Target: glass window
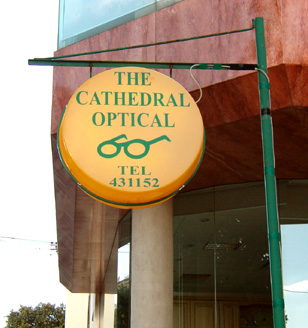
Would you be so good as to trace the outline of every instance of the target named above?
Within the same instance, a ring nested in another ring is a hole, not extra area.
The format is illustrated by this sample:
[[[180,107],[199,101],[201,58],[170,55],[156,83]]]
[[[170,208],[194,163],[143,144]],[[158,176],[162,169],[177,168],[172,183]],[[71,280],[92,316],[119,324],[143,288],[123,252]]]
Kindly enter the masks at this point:
[[[200,191],[178,194],[174,200],[174,328],[194,328],[201,327],[214,328],[227,327],[231,328],[244,327],[273,327],[271,288],[269,262],[264,183],[252,183],[248,184],[211,188]],[[308,298],[308,201],[308,180],[277,181],[279,215],[282,237],[282,256],[285,310],[288,328],[301,328],[307,320]]]
[[[115,328],[128,328],[130,324],[130,268],[131,240],[131,213],[129,213],[126,219],[122,220],[119,226],[119,242],[118,246],[117,277],[117,293],[115,317]]]
[[[212,188],[201,191],[181,194],[175,197],[174,204],[175,213],[174,226],[174,328],[197,328],[201,327],[214,328],[227,327],[231,328],[246,327],[273,327],[267,232],[267,225],[263,183]]]
[[[283,272],[285,311],[287,319],[287,328],[300,328],[304,326],[307,321],[308,297],[308,259],[307,255],[308,251],[308,195],[308,181],[302,181],[301,180],[284,182],[279,189],[279,195],[282,200],[279,209],[280,213],[282,240],[282,254]]]
[[[115,1],[109,0],[60,0],[59,19],[58,48],[62,48],[69,45],[120,25],[124,24],[130,21],[146,15],[153,12],[174,4],[183,0],[119,0]]]
[[[128,328],[130,320],[130,265],[131,243],[131,213],[129,212],[119,223],[116,235],[114,241],[112,251],[109,258],[107,271],[104,278],[104,285],[101,297],[101,304],[99,305],[100,313],[101,326],[105,328]]]

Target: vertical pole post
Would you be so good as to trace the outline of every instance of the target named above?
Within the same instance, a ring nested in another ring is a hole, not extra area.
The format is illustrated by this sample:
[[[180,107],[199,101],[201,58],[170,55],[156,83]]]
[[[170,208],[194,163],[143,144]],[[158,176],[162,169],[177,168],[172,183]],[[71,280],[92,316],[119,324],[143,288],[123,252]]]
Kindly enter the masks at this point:
[[[263,151],[264,175],[266,203],[268,231],[269,252],[272,293],[273,310],[274,328],[285,328],[285,318],[284,305],[282,275],[281,254],[281,238],[278,215],[277,196],[275,170],[275,164],[273,140],[273,136],[272,119],[270,109],[270,87],[267,75],[266,50],[264,32],[264,22],[262,17],[258,17],[253,21],[255,29],[258,68],[259,92],[261,115],[261,127]]]

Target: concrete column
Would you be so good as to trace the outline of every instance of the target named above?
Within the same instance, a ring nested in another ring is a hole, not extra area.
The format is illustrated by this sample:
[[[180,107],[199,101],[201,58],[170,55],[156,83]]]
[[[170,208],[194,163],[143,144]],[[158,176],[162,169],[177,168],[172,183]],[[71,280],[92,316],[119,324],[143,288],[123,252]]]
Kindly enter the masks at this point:
[[[65,327],[70,328],[81,328],[88,327],[88,320],[89,298],[89,294],[85,294],[73,293],[67,290],[66,295],[66,304],[65,323]]]
[[[172,199],[150,208],[132,210],[132,231],[131,278],[131,328],[173,328],[173,216]]]

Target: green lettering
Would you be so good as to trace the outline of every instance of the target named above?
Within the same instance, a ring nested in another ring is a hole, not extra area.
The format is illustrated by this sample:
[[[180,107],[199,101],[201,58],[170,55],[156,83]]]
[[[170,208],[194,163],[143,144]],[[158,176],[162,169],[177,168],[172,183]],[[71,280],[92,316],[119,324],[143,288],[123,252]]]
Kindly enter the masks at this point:
[[[111,94],[114,92],[103,91],[102,90],[101,95],[105,95],[105,101],[104,105],[109,105],[109,94]]]
[[[125,92],[115,92],[115,105],[125,105],[123,106],[127,105],[125,103]],[[119,101],[121,101],[121,104],[119,104]]]
[[[146,173],[146,167],[145,166],[141,166],[141,174],[144,175],[151,175],[151,173]]]
[[[165,119],[165,127],[175,127],[175,123],[172,124],[174,125],[169,125],[169,113],[164,113]]]
[[[97,95],[95,91],[93,95],[93,96],[89,104],[92,105],[93,105],[93,102],[96,102],[96,105],[101,105],[101,104]]]
[[[161,106],[165,106],[163,102],[162,103],[163,95],[164,94],[158,93],[154,93],[154,106],[158,106],[158,104],[159,102]]]
[[[107,115],[108,124],[106,125],[111,126],[112,121],[116,119],[117,115],[116,114],[112,112],[108,112]]]
[[[139,168],[138,166],[131,166],[130,169],[130,174],[133,175],[139,175],[138,167]]]
[[[77,103],[79,103],[81,105],[85,105],[88,103],[86,102],[82,103],[80,99],[81,94],[84,93],[87,95],[88,95],[88,92],[86,91],[81,91],[77,93],[76,98]]]
[[[128,72],[128,85],[132,85],[132,80],[133,81],[135,82],[133,85],[139,85],[138,80],[138,73],[136,72]],[[131,75],[134,74],[134,77]]]
[[[153,187],[159,187],[159,180],[157,178],[153,178],[152,181],[154,182]]]
[[[144,125],[141,123],[141,119],[143,115],[145,115],[149,117],[149,114],[147,113],[142,113],[138,115],[137,120],[139,126],[143,127],[147,127],[149,124]]]
[[[117,186],[116,178],[112,179],[109,183],[111,185],[115,187]]]
[[[131,126],[135,127],[135,113],[131,113]]]
[[[178,94],[180,95],[180,107],[190,107],[190,103],[189,102],[186,106],[184,103],[184,94],[182,93]]]
[[[157,127],[162,127],[162,125],[159,119],[157,114],[156,113],[152,122],[151,127],[154,127],[154,124],[157,124]]]
[[[144,178],[143,185],[143,187],[150,187],[151,185],[151,183],[150,178]]]
[[[144,106],[148,106],[151,102],[151,96],[150,94],[141,92],[140,94],[141,98],[141,104],[139,105]]]
[[[128,93],[129,97],[129,106],[136,106],[138,105],[138,101],[136,104],[136,97],[137,93],[135,92],[130,92]]]
[[[126,75],[126,72],[114,72],[115,75],[118,74],[118,85],[122,85],[122,74]]]
[[[125,175],[125,171],[127,171],[125,169],[129,167],[127,166],[118,166],[118,169],[119,167],[121,171],[121,175]]]
[[[178,107],[178,106],[173,95],[174,94],[170,94],[170,96],[166,106],[169,106],[170,103],[172,103],[174,107]]]
[[[126,126],[125,121],[125,116],[127,116],[128,115],[129,117],[129,113],[122,112],[124,113],[117,113],[119,114],[117,115],[122,117],[122,122],[121,126]]]
[[[142,85],[146,86],[150,86],[151,84],[152,83],[148,81],[148,79],[150,75],[150,73],[148,72],[143,72],[141,73],[142,79]],[[149,82],[147,85],[146,82]]]
[[[100,112],[97,112],[93,114],[92,119],[93,124],[97,126],[102,126],[105,122],[105,118],[104,114]],[[99,118],[97,118],[98,116]],[[98,119],[100,118],[100,120]]]

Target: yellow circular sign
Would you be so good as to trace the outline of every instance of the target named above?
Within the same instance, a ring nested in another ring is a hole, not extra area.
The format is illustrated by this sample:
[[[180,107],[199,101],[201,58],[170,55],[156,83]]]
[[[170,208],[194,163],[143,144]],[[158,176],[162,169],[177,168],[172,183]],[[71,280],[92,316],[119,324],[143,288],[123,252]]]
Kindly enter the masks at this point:
[[[188,92],[178,83],[162,73],[142,68],[127,67],[109,70],[96,75],[84,83],[72,96],[62,116],[58,131],[58,147],[61,160],[68,171],[86,193],[102,202],[121,208],[133,208],[151,206],[170,198],[190,180],[201,162],[204,150],[205,138],[202,117],[196,104]]]

